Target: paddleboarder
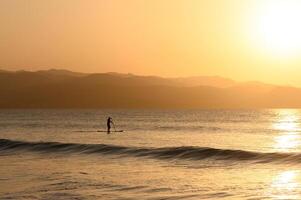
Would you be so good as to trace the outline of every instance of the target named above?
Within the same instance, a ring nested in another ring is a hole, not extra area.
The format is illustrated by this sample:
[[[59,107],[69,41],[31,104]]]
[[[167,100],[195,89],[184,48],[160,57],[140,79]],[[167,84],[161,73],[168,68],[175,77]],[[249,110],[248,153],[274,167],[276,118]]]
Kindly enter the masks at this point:
[[[111,125],[111,124],[114,125],[114,124],[111,117],[108,117],[107,122],[107,133],[109,134],[110,133]]]

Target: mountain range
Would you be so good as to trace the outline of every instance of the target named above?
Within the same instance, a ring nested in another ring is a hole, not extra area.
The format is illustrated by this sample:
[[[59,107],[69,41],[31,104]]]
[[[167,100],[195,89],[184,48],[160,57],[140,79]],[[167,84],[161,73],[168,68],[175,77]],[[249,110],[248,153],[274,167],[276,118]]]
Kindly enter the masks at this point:
[[[0,108],[137,108],[142,109],[146,108],[171,109],[201,108],[203,109],[220,108],[224,109],[231,108],[237,109],[242,108],[301,108],[301,89],[294,87],[273,85],[254,81],[250,82],[239,82],[226,78],[215,76],[203,76],[171,78],[165,78],[154,76],[140,76],[132,74],[110,73],[81,73],[64,70],[51,69],[32,72],[30,71],[16,71],[16,72],[0,70]]]

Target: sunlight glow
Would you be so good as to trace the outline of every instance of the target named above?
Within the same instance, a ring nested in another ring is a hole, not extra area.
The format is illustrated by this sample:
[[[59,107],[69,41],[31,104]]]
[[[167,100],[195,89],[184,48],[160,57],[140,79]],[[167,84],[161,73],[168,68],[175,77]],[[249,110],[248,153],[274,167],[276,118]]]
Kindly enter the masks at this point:
[[[301,1],[295,0],[290,0],[286,1],[282,0],[273,0],[265,1],[265,4],[261,8],[257,16],[255,24],[256,24],[255,30],[255,35],[256,39],[265,50],[271,53],[276,56],[291,56],[300,53],[301,49],[301,28],[300,24],[301,16]]]
[[[297,178],[298,173],[296,171],[290,170],[292,171],[286,171],[282,172],[276,176],[271,185],[271,190],[272,196],[276,199],[298,199],[301,197],[297,194],[296,194],[295,190],[298,189],[299,185]]]
[[[274,148],[278,150],[278,151],[282,151],[282,152],[286,151],[286,152],[290,150],[295,148],[300,145],[299,139],[300,141],[300,136],[298,135],[291,135],[287,134],[289,135],[283,135],[275,137],[275,140],[274,138],[276,145],[275,143]]]
[[[297,123],[299,118],[297,114],[298,114],[297,111],[291,110],[282,110],[278,113],[279,115],[279,121],[278,119],[277,123],[273,124],[274,129],[281,131],[290,132],[298,131],[299,127],[298,128],[298,123]]]
[[[299,145],[300,147],[300,142],[301,138],[299,134],[300,129],[299,126],[299,115],[298,111],[294,110],[280,110],[278,114],[278,120],[272,125],[274,130],[275,130],[280,133],[278,135],[274,137],[274,148],[276,151],[287,152],[295,150]]]

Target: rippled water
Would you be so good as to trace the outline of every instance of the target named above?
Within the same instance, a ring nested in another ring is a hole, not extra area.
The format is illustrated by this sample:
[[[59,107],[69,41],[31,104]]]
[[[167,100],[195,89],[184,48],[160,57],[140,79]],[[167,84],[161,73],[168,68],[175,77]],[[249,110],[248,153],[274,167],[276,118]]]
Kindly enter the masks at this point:
[[[0,174],[0,199],[301,199],[301,182],[300,169],[301,163],[300,130],[301,110],[296,110],[0,110]],[[117,129],[125,132],[108,134],[99,131],[105,130],[107,116],[112,116]]]

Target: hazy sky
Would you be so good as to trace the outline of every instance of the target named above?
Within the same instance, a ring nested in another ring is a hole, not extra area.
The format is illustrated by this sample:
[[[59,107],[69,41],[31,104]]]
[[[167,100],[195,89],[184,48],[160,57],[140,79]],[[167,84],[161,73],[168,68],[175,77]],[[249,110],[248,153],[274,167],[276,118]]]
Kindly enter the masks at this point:
[[[21,69],[32,70],[54,68],[61,68],[84,72],[106,72],[111,71],[149,75],[176,76],[218,75],[240,80],[259,80],[272,83],[296,85],[301,86],[300,76],[301,72],[301,30],[300,26],[301,16],[301,1],[297,0],[0,0],[0,69],[17,70]]]

